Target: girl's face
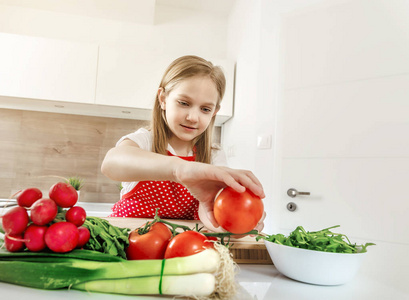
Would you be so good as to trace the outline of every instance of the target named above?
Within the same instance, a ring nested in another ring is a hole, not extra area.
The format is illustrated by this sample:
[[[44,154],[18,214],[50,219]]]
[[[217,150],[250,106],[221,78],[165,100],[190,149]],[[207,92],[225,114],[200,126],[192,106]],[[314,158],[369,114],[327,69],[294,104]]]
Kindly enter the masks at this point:
[[[189,143],[195,138],[204,132],[207,128],[213,117],[217,112],[216,108],[218,96],[216,86],[210,78],[203,76],[194,76],[186,79],[178,83],[170,92],[166,97],[163,89],[159,89],[159,99],[161,103],[161,107],[165,112],[167,123],[173,134],[171,141],[172,146]]]

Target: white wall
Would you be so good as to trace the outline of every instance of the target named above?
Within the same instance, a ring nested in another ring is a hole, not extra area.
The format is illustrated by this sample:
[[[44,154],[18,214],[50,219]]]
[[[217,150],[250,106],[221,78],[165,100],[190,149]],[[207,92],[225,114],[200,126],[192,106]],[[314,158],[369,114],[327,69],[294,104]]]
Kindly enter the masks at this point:
[[[291,61],[285,61],[285,53],[281,52],[279,41],[282,17],[288,12],[309,5],[313,12],[316,3],[323,7],[331,7],[331,11],[352,13],[357,20],[361,20],[355,31],[350,29],[348,19],[331,19],[335,14],[328,14],[328,21],[339,29],[348,28],[352,33],[345,37],[337,36],[335,42],[338,46],[333,46],[331,54],[327,52],[325,45],[328,41],[334,42],[331,38],[333,33],[312,18],[309,23],[317,26],[302,37],[305,41],[306,49],[291,49],[299,53],[299,58],[303,55],[305,71],[303,85],[311,84],[311,80],[319,75],[325,84],[334,84],[334,77],[341,80],[346,80],[350,77],[357,78],[374,78],[395,75],[407,75],[407,59],[408,21],[409,2],[405,0],[379,0],[375,1],[369,0],[354,1],[346,0],[304,0],[270,1],[266,0],[248,1],[238,1],[234,11],[230,16],[229,27],[228,55],[237,61],[237,71],[234,118],[228,121],[223,128],[223,144],[229,155],[229,162],[232,167],[251,169],[264,185],[266,194],[265,205],[268,216],[265,222],[265,233],[277,232],[280,217],[279,198],[284,191],[280,191],[280,148],[276,146],[281,134],[277,124],[280,108],[279,104],[282,97],[284,74],[280,72],[285,64],[294,63],[294,54]],[[257,149],[257,136],[263,134],[272,135],[272,149]],[[406,197],[393,197],[395,207],[406,207]],[[402,120],[399,113],[394,122],[401,129],[408,124]],[[344,64],[339,63],[336,52],[338,48],[346,58]],[[384,144],[375,145],[374,150],[386,148]],[[407,153],[397,158],[407,161]],[[400,153],[407,147],[394,147]],[[328,31],[328,36],[323,38],[320,33]],[[386,23],[380,26],[379,17]],[[299,72],[292,72],[294,76],[301,76]],[[310,54],[311,60],[305,57]],[[362,40],[363,35],[368,39]]]
[[[271,233],[278,229],[279,216],[278,201],[274,201],[278,188],[274,185],[278,182],[272,177],[277,173],[274,169],[279,167],[275,161],[276,153],[275,147],[277,138],[276,125],[278,109],[277,104],[280,88],[280,59],[279,52],[280,14],[292,6],[284,1],[269,1],[265,0],[249,1],[237,1],[234,11],[230,14],[228,37],[228,56],[237,62],[236,71],[234,117],[223,125],[223,145],[228,155],[229,165],[234,168],[249,169],[256,175],[263,185],[266,196],[264,202],[267,215],[264,232]],[[257,149],[257,141],[259,136],[267,136],[271,138],[271,145],[269,149]],[[302,5],[297,1],[293,1],[293,6]]]
[[[286,69],[283,75],[285,79],[283,100],[285,108],[283,115],[283,177],[282,186],[302,188],[311,192],[311,196],[303,203],[302,198],[293,200],[300,206],[293,214],[284,208],[288,198],[282,197],[281,223],[283,228],[293,228],[300,223],[309,226],[340,224],[347,235],[385,242],[409,243],[408,221],[405,212],[409,211],[409,203],[401,191],[409,175],[409,105],[408,99],[409,91],[409,2],[404,0],[351,0],[347,1],[327,1],[323,4],[288,14],[283,21]]]

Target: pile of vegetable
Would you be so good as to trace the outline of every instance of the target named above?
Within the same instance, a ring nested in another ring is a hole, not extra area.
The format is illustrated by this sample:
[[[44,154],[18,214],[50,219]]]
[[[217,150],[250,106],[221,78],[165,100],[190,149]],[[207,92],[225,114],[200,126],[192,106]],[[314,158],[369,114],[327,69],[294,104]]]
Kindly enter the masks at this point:
[[[61,253],[69,252],[76,248],[82,248],[88,241],[90,237],[90,232],[86,227],[82,226],[86,219],[86,211],[81,207],[76,205],[78,198],[78,193],[68,182],[58,182],[50,188],[48,198],[43,198],[42,192],[37,188],[28,188],[18,193],[16,198],[18,206],[10,209],[2,217],[2,228],[5,235],[4,242],[6,249],[11,252],[18,252],[26,249],[35,252],[46,250],[50,250],[54,252]]]
[[[50,189],[49,198],[43,198],[40,190],[34,188],[26,189],[17,196],[18,206],[7,211],[2,217],[2,223],[5,235],[4,241],[5,249],[0,249],[0,281],[41,289],[58,289],[67,288],[95,292],[126,294],[130,295],[151,294],[176,295],[207,299],[228,299],[235,294],[236,286],[234,278],[237,269],[225,239],[235,234],[229,232],[217,233],[203,232],[197,223],[194,228],[169,222],[156,215],[153,220],[134,230],[119,228],[100,218],[87,216],[82,208],[76,205],[77,199],[68,183],[58,183]],[[81,228],[88,233],[85,241],[80,242]],[[258,233],[251,230],[251,234]]]
[[[257,240],[262,239],[279,244],[299,248],[325,252],[344,253],[359,253],[366,252],[367,247],[375,244],[371,243],[367,243],[363,245],[352,244],[346,235],[332,232],[331,229],[339,227],[341,225],[337,225],[317,231],[311,232],[305,230],[302,226],[299,226],[286,237],[282,234],[267,235],[265,236],[260,235],[256,238]]]

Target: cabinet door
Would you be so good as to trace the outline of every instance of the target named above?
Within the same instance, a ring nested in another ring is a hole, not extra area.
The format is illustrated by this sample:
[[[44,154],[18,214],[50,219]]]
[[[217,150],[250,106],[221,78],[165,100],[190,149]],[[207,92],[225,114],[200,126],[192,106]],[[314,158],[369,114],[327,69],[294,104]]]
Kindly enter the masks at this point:
[[[233,116],[233,111],[234,82],[235,78],[235,65],[233,61],[225,59],[221,60],[222,59],[215,59],[211,60],[213,64],[218,65],[222,68],[226,78],[226,87],[224,96],[221,105],[219,112],[217,114],[216,122],[219,124],[223,123]]]
[[[98,49],[97,45],[91,44],[16,35],[0,33],[0,95],[6,96],[87,103],[95,103],[95,92]]]
[[[158,89],[162,74],[166,68],[169,62],[165,59],[144,50],[139,47],[129,46],[100,46],[99,53],[98,70],[96,96],[96,104],[109,105],[145,109],[152,109],[157,89]]]
[[[175,57],[160,55],[150,52],[136,46],[100,46],[99,55],[97,84],[96,95],[96,104],[135,108],[151,110],[153,106],[154,101],[159,84],[164,72],[168,66]],[[226,92],[221,109],[218,114],[217,120],[217,124],[221,124],[232,116],[233,98],[234,64],[226,60],[210,60],[214,63],[223,67],[227,80]]]

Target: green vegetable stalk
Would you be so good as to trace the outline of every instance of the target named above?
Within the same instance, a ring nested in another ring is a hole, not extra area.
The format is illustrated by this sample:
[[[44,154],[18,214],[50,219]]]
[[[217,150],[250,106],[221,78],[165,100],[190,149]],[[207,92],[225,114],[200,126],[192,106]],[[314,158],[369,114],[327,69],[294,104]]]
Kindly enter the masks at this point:
[[[146,223],[144,227],[138,229],[139,234],[143,234],[149,231],[151,226],[156,222],[160,222],[168,226],[172,233],[172,238],[178,234],[182,231],[188,231],[190,230],[199,232],[208,237],[215,237],[219,239],[221,244],[227,247],[231,247],[233,244],[230,243],[230,238],[236,234],[227,231],[223,232],[209,232],[203,231],[204,226],[199,228],[199,224],[197,222],[193,228],[191,228],[185,225],[178,224],[162,219],[158,216],[158,209],[156,209],[154,219],[150,222]],[[258,234],[258,230],[251,230],[243,235],[254,235]],[[227,239],[227,242],[224,240]]]

